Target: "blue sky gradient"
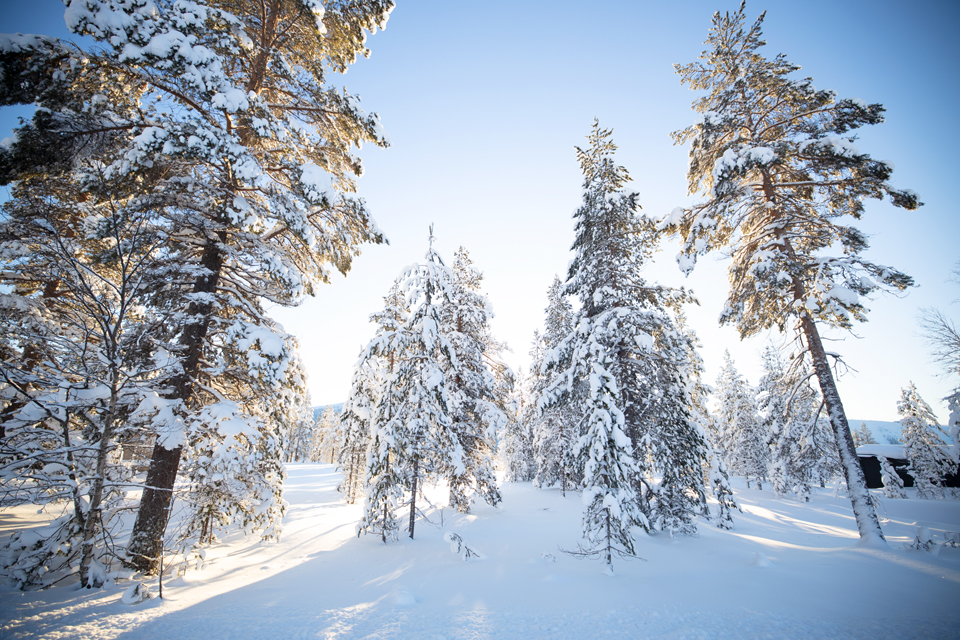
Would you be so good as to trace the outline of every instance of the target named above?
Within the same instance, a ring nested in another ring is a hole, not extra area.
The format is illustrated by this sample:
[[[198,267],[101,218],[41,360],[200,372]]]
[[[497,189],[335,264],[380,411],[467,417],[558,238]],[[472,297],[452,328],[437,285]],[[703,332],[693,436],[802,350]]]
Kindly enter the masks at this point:
[[[673,146],[669,134],[696,121],[690,106],[696,95],[681,84],[672,64],[693,62],[703,49],[713,11],[736,11],[737,2],[662,3],[604,0],[593,2],[399,0],[386,28],[367,39],[373,54],[331,81],[361,96],[366,110],[379,111],[393,147],[361,151],[366,171],[359,188],[392,244],[367,248],[346,280],[339,278],[298,309],[275,310],[283,325],[300,338],[315,404],[343,402],[355,357],[374,329],[367,321],[399,271],[426,253],[428,224],[435,223],[438,249],[448,261],[462,244],[485,275],[485,289],[497,313],[495,332],[512,346],[510,365],[526,368],[532,331],[541,325],[546,290],[555,273],[564,277],[573,235],[572,213],[580,205],[581,177],[572,147],[583,144],[594,117],[614,131],[619,163],[629,169],[644,212],[657,217],[696,199],[686,194],[686,148]],[[954,2],[748,2],[749,16],[768,10],[764,28],[768,58],[782,52],[821,88],[886,106],[887,122],[860,132],[859,150],[895,164],[893,184],[917,191],[926,205],[914,213],[871,201],[859,226],[872,236],[868,257],[913,275],[918,286],[902,297],[881,295],[870,304],[869,321],[851,334],[834,333],[827,349],[842,354],[853,369],[841,376],[840,389],[850,419],[895,420],[900,389],[912,380],[943,421],[947,412],[939,400],[960,381],[941,376],[919,334],[916,321],[919,308],[935,306],[960,319],[960,287],[946,282],[960,256],[956,190],[960,128],[960,3]],[[726,260],[704,259],[686,280],[673,262],[677,243],[667,243],[645,277],[669,285],[692,287],[702,303],[687,313],[702,340],[707,382],[714,382],[727,347],[750,382],[756,384],[765,335],[742,343],[733,329],[716,327],[726,291]],[[53,0],[2,1],[0,31],[65,35],[61,4]],[[6,136],[26,108],[0,108],[0,137]]]

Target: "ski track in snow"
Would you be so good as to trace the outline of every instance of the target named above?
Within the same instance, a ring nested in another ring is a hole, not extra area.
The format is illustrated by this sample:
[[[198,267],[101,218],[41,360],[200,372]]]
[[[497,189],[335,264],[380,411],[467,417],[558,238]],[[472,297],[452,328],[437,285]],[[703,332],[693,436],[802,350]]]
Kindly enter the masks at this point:
[[[898,638],[960,639],[960,549],[944,548],[936,555],[902,548],[923,524],[942,542],[945,531],[960,531],[960,500],[882,500],[880,513],[890,550],[855,548],[857,538],[848,500],[821,489],[808,504],[774,497],[770,491],[747,490],[739,478],[734,485],[744,512],[735,516],[736,528],[728,533],[700,520],[698,538],[637,535],[637,553],[648,560],[615,562],[616,576],[604,577],[600,563],[571,558],[556,549],[576,547],[582,506],[578,494],[535,489],[528,484],[505,484],[502,508],[477,507],[471,516],[444,512],[427,511],[432,524],[419,521],[414,542],[406,538],[383,546],[375,536],[355,537],[361,507],[345,505],[335,490],[339,477],[330,464],[291,464],[284,498],[289,502],[282,542],[268,545],[234,536],[208,551],[205,569],[164,581],[164,601],[154,598],[136,606],[119,602],[129,582],[114,583],[99,591],[79,592],[70,585],[28,594],[4,586],[0,592],[0,638],[84,639],[355,638],[373,639],[590,638]],[[483,557],[463,562],[443,539],[444,531],[454,531]],[[1,530],[25,526],[17,513],[0,518]]]

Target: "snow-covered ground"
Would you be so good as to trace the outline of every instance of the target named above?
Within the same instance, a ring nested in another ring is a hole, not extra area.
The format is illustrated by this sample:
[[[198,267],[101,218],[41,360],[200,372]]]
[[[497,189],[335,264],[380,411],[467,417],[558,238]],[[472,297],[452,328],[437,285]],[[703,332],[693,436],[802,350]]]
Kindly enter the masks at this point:
[[[817,492],[809,504],[775,498],[771,492],[745,489],[735,478],[736,495],[743,508],[733,531],[721,531],[702,521],[698,538],[638,537],[637,552],[647,560],[617,561],[613,578],[602,574],[600,563],[568,557],[557,548],[575,548],[579,537],[581,502],[578,495],[517,484],[505,484],[501,508],[477,507],[472,516],[429,510],[430,523],[419,521],[415,538],[384,545],[374,536],[355,537],[361,507],[345,505],[335,490],[339,476],[330,464],[290,464],[285,496],[289,504],[282,543],[264,544],[238,537],[210,550],[204,568],[164,582],[164,598],[129,606],[120,602],[128,581],[93,592],[80,592],[69,586],[25,594],[5,586],[0,591],[0,638],[160,639],[361,638],[572,638],[959,638],[960,630],[960,548],[940,548],[938,554],[904,548],[922,524],[942,543],[945,532],[960,532],[960,500],[883,500],[881,514],[890,549],[859,548],[848,501],[828,489]],[[454,531],[483,557],[463,562],[442,537]],[[0,512],[0,530],[25,526],[26,512]]]

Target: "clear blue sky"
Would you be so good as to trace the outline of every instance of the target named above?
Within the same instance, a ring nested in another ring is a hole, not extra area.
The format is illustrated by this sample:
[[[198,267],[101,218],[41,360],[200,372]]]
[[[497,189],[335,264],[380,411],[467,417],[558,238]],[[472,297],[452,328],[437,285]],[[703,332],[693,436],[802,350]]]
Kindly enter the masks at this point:
[[[620,163],[629,168],[644,211],[657,216],[694,200],[686,195],[686,149],[673,146],[668,134],[695,121],[689,106],[696,95],[680,85],[671,64],[691,62],[701,53],[714,10],[736,10],[738,2],[663,3],[603,0],[592,2],[399,0],[386,28],[367,40],[373,54],[333,81],[360,95],[367,110],[379,112],[394,145],[389,150],[363,149],[366,172],[359,187],[392,245],[367,248],[346,279],[339,279],[296,310],[278,310],[276,315],[301,341],[315,405],[343,401],[352,365],[374,328],[366,322],[400,269],[424,256],[428,223],[435,222],[438,250],[450,261],[457,246],[464,245],[485,275],[485,288],[497,314],[494,330],[514,348],[509,363],[526,368],[532,331],[541,324],[546,290],[555,273],[565,274],[573,232],[571,215],[580,202],[581,178],[572,147],[582,144],[594,117],[613,129]],[[917,191],[926,205],[916,212],[904,212],[887,203],[870,202],[860,227],[872,235],[869,258],[912,274],[919,286],[903,297],[880,296],[870,304],[869,322],[827,346],[855,368],[840,378],[841,395],[851,419],[895,420],[898,391],[911,380],[943,419],[947,416],[940,399],[959,381],[941,378],[917,332],[917,310],[934,305],[960,319],[960,288],[945,282],[959,255],[960,221],[955,202],[960,136],[960,2],[815,1],[747,3],[751,17],[768,10],[764,30],[768,57],[783,52],[822,88],[887,106],[887,123],[862,131],[859,149],[895,164],[894,184]],[[726,347],[750,382],[757,383],[763,338],[741,343],[733,329],[719,329],[716,322],[726,291],[726,261],[703,259],[692,276],[684,280],[673,260],[677,247],[670,243],[646,276],[651,280],[692,287],[702,304],[689,310],[691,324],[701,336],[708,383],[715,380]],[[61,6],[55,0],[2,1],[0,31],[64,35]],[[0,137],[7,134],[21,111],[1,109]]]

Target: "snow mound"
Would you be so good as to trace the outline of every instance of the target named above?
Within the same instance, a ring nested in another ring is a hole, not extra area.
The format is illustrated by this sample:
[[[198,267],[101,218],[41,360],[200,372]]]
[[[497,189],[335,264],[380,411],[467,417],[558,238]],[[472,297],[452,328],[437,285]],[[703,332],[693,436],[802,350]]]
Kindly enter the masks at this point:
[[[151,597],[148,587],[142,583],[136,582],[127,589],[125,591],[121,597],[121,601],[123,604],[132,605],[137,604]]]
[[[398,607],[414,607],[417,603],[416,595],[404,589],[398,589],[393,596],[393,604]]]
[[[761,552],[756,552],[752,558],[749,563],[750,566],[755,566],[763,568],[768,568],[772,566],[772,563],[767,556]]]

